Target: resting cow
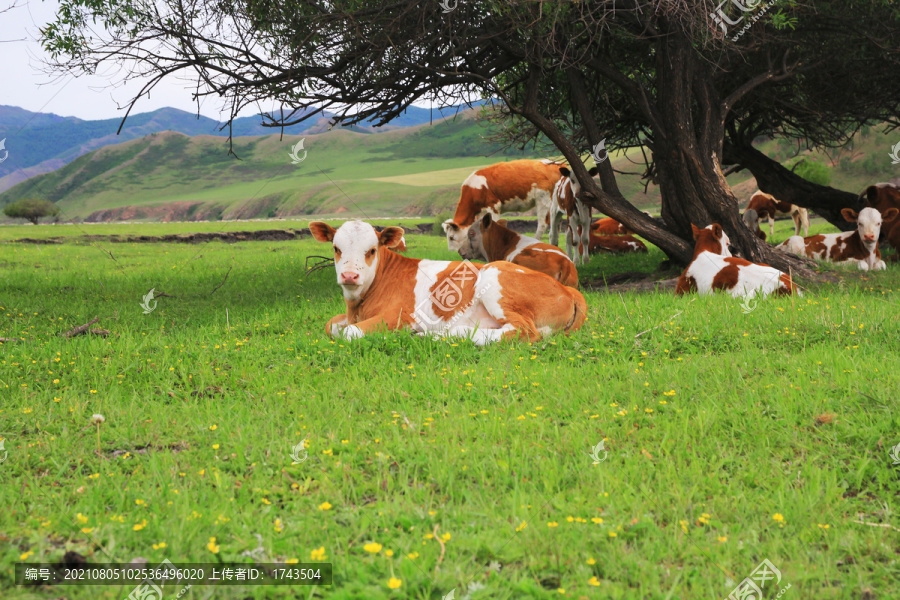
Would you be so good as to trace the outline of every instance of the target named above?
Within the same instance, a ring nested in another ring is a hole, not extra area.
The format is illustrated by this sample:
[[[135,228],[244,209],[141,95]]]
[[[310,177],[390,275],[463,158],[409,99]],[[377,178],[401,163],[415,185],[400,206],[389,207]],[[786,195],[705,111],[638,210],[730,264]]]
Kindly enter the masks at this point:
[[[876,209],[884,215],[891,208],[896,208],[900,209],[900,189],[895,185],[888,183],[879,183],[870,186],[861,194],[860,199],[865,198],[869,207]],[[882,230],[884,239],[895,249],[900,253],[900,220],[896,219],[889,222],[886,218]],[[896,260],[897,255],[893,256]]]
[[[633,232],[621,223],[611,217],[606,217],[600,219],[592,224],[590,228],[591,234],[598,235],[621,235],[632,234]]]
[[[586,304],[583,295],[575,289],[563,285],[546,275],[503,261],[483,265],[462,261],[437,261],[408,258],[389,250],[401,240],[403,229],[390,226],[379,234],[370,224],[360,221],[349,221],[336,230],[324,222],[312,222],[309,227],[315,239],[333,244],[337,283],[341,286],[347,311],[330,319],[326,325],[326,333],[347,339],[355,339],[378,330],[410,329],[422,333],[467,337],[479,345],[516,337],[532,341],[554,332],[578,331],[586,319]]]
[[[646,253],[647,249],[644,243],[637,238],[631,235],[595,235],[592,231],[589,240],[589,252],[592,254],[606,251],[617,253]]]
[[[561,163],[545,160],[522,159],[492,165],[475,171],[464,181],[454,217],[444,222],[442,226],[447,236],[450,251],[457,251],[466,238],[468,228],[484,213],[490,213],[496,216],[503,212],[520,211],[537,208],[537,239],[541,238],[547,226],[547,214],[550,210],[552,190],[560,178],[559,167]]]
[[[504,221],[493,221],[492,215],[488,214],[469,228],[466,242],[460,247],[459,252],[462,257],[468,259],[483,260],[490,262],[504,260],[548,275],[567,286],[577,287],[578,283],[577,269],[572,261],[558,247],[541,242],[537,239],[521,235],[507,228]]]
[[[794,235],[799,235],[802,226],[804,232],[804,236],[808,235],[809,223],[809,215],[807,209],[785,202],[776,200],[772,195],[757,190],[750,199],[747,209],[754,209],[760,219],[767,218],[770,225],[770,235],[774,235],[774,229],[775,217],[780,216],[791,216],[795,225],[795,230]]]
[[[755,297],[759,294],[766,298],[770,293],[783,294],[792,294],[796,289],[788,275],[768,265],[750,262],[744,259],[733,257],[728,247],[729,239],[719,224],[713,224],[702,229],[692,225],[694,239],[696,241],[693,259],[677,281],[676,295],[697,291],[701,295],[709,295],[715,290],[727,291],[732,297]]]
[[[849,232],[822,234],[807,237],[793,236],[775,248],[777,249],[812,258],[838,263],[856,264],[859,270],[885,270],[886,266],[878,248],[878,240],[883,222],[892,223],[900,211],[896,208],[890,208],[882,215],[877,209],[866,207],[858,213],[850,208],[842,209],[841,213],[848,222],[857,222],[857,229]]]

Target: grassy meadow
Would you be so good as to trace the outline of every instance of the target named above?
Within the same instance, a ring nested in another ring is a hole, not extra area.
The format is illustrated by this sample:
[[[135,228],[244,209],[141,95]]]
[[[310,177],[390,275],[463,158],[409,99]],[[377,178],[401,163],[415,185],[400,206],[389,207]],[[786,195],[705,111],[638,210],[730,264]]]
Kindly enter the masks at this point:
[[[401,332],[347,343],[326,337],[324,322],[344,309],[332,268],[304,275],[306,256],[329,254],[329,248],[311,240],[200,245],[87,243],[79,239],[48,246],[8,242],[23,237],[123,233],[127,225],[0,227],[0,337],[19,337],[23,342],[0,344],[0,432],[8,456],[0,465],[0,597],[15,599],[122,599],[134,586],[13,587],[15,562],[56,562],[69,550],[96,562],[163,561],[332,562],[335,582],[329,587],[192,587],[184,599],[524,599],[575,598],[664,600],[723,599],[766,558],[781,571],[781,581],[766,585],[764,598],[811,599],[900,598],[898,471],[888,452],[900,442],[896,402],[900,383],[899,266],[875,274],[832,268],[839,284],[806,284],[804,298],[772,298],[745,315],[740,302],[724,296],[676,298],[669,293],[586,292],[590,320],[572,336],[478,348],[467,342],[431,341]],[[585,279],[631,270],[652,271],[664,256],[654,248],[643,257],[596,256],[582,274]],[[442,237],[410,235],[410,256],[452,260]],[[95,318],[111,335],[64,338],[57,334]],[[149,234],[200,232],[200,223],[155,224]],[[150,288],[166,294],[149,315],[139,305]],[[293,465],[291,450],[307,439],[308,460]],[[778,221],[776,241],[786,237],[790,222]],[[99,429],[90,422],[96,412],[106,417]]]

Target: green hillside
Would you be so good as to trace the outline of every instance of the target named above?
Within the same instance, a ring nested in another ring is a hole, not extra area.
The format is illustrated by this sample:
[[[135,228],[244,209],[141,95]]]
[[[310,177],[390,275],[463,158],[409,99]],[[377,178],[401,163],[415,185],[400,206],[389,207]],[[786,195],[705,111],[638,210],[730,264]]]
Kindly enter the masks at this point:
[[[503,149],[485,139],[489,133],[470,111],[454,119],[372,135],[340,129],[300,136],[260,136],[235,138],[234,156],[228,156],[224,137],[188,136],[173,132],[158,133],[91,152],[56,171],[27,180],[0,195],[0,206],[25,197],[47,198],[62,208],[62,219],[160,221],[239,219],[314,215],[356,217],[426,217],[451,211],[458,199],[460,182],[476,167],[530,155]],[[900,175],[900,168],[890,162],[891,137],[873,129],[862,132],[848,148],[829,156],[814,152],[807,157],[822,164],[834,187],[858,192],[872,182],[889,180]],[[646,189],[638,174],[640,154],[636,149],[632,157],[613,155],[613,165],[619,172],[621,190],[634,204],[645,210],[658,211],[659,193],[653,184]],[[787,142],[770,141],[760,145],[762,150],[788,165],[797,160],[796,150]],[[742,202],[756,189],[754,180],[744,171],[728,178]],[[291,163],[290,150],[302,138],[307,158],[297,165]]]

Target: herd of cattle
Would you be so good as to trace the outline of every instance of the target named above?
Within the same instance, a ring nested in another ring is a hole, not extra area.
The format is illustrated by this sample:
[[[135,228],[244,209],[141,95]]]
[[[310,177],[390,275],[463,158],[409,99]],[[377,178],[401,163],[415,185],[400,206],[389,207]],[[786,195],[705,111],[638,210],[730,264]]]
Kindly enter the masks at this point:
[[[330,319],[325,328],[331,336],[354,339],[379,330],[409,329],[427,335],[466,337],[481,345],[514,336],[533,341],[553,332],[578,330],[586,319],[586,302],[578,287],[577,264],[584,264],[592,252],[647,252],[646,246],[625,227],[609,217],[591,224],[590,208],[580,201],[580,186],[566,165],[553,161],[525,159],[496,164],[474,172],[465,180],[454,217],[443,223],[449,249],[457,251],[466,261],[437,261],[404,257],[405,243],[401,227],[388,227],[380,232],[366,222],[349,221],[336,230],[322,221],[309,224],[315,240],[333,245],[337,278],[345,300],[346,312]],[[900,189],[890,184],[876,184],[864,191],[867,206],[858,213],[848,207],[841,211],[846,221],[858,223],[854,231],[808,236],[809,212],[759,191],[753,195],[744,214],[744,223],[764,241],[767,237],[758,224],[767,218],[773,235],[775,216],[792,216],[796,234],[777,246],[777,250],[837,263],[855,264],[861,271],[886,269],[877,246],[883,224],[887,241],[900,251]],[[703,228],[693,227],[695,246],[694,257],[677,282],[676,293],[724,291],[737,298],[799,293],[790,276],[770,266],[731,256],[728,237],[721,226],[715,223]],[[533,208],[538,212],[537,232],[534,238],[514,233],[498,215]],[[566,253],[557,246],[562,216],[566,216]],[[540,240],[549,226],[549,244]]]

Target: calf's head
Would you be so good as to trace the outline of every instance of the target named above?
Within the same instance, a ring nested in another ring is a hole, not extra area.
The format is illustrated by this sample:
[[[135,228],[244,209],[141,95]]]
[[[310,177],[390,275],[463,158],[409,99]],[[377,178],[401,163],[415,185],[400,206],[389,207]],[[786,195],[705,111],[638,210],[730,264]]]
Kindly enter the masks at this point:
[[[562,177],[554,189],[554,193],[557,197],[557,201],[560,207],[564,207],[580,196],[581,192],[581,186],[574,174],[565,166],[560,166],[559,170]],[[588,172],[593,179],[599,172],[596,166],[590,168]]]
[[[442,227],[446,235],[448,244],[448,249],[451,251],[459,251],[461,246],[465,242],[470,226],[462,226],[456,223],[451,218],[442,223]]]
[[[377,271],[380,247],[392,249],[401,243],[403,236],[403,229],[398,227],[387,227],[379,234],[370,224],[360,221],[350,221],[343,224],[336,230],[324,222],[311,222],[309,228],[316,241],[332,243],[338,284],[342,286],[344,297],[349,300],[357,299],[367,291],[373,282]]]
[[[462,258],[470,260],[488,260],[487,253],[484,246],[484,236],[494,222],[490,213],[483,216],[481,220],[474,223],[467,231],[465,240],[461,244],[458,251]]]
[[[727,235],[718,223],[714,223],[702,229],[697,227],[692,224],[693,235],[695,242],[695,257],[702,252],[706,251],[726,257],[731,257],[732,255],[729,247],[730,241]]]
[[[857,222],[857,230],[864,244],[868,245],[872,245],[876,244],[880,233],[883,222],[892,222],[900,212],[897,208],[889,208],[882,214],[876,209],[868,207],[862,209],[859,213],[849,208],[842,209],[841,213],[848,222]]]

